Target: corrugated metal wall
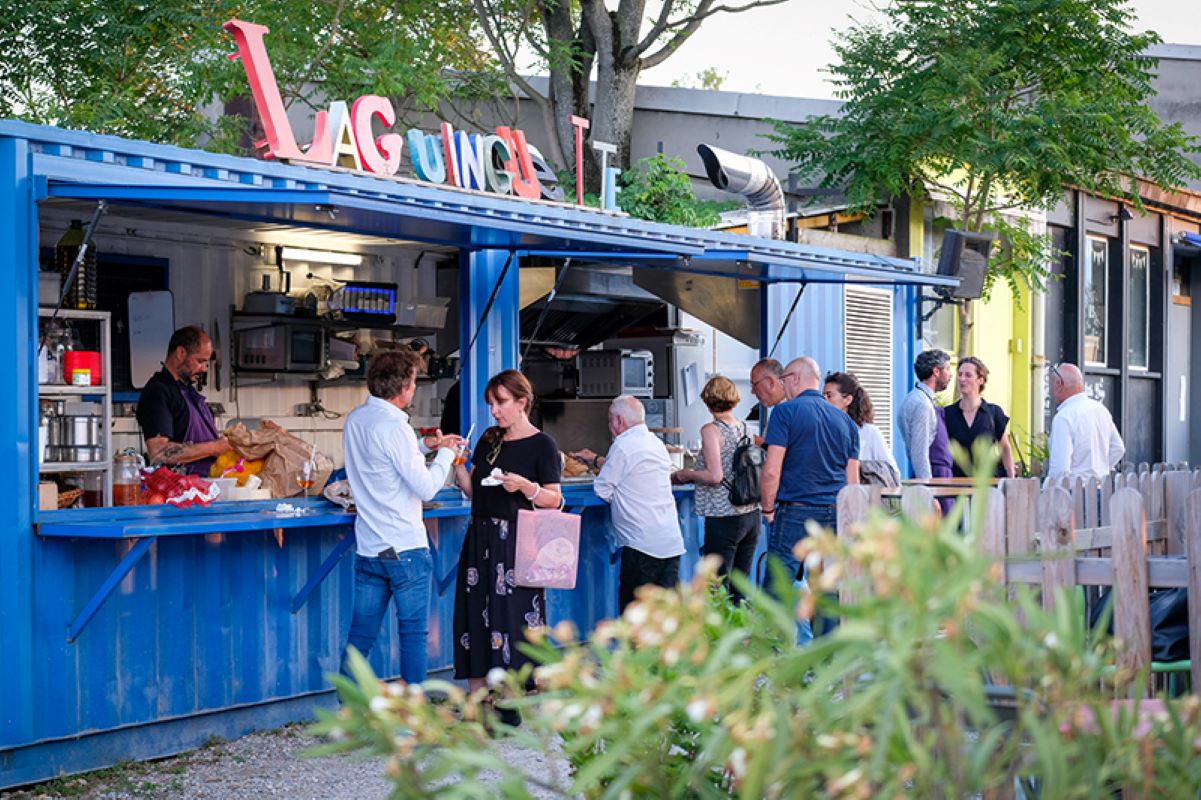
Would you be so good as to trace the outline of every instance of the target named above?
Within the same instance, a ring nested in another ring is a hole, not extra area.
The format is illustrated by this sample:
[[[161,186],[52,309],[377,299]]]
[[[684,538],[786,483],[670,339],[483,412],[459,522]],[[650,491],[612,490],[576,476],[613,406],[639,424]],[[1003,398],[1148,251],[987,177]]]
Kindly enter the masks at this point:
[[[791,359],[805,355],[814,356],[823,371],[842,370],[844,362],[844,323],[843,290],[840,285],[812,284],[807,287],[773,356],[785,364]],[[765,344],[769,350],[776,338],[799,289],[798,284],[773,284],[767,288],[765,306],[766,339]]]

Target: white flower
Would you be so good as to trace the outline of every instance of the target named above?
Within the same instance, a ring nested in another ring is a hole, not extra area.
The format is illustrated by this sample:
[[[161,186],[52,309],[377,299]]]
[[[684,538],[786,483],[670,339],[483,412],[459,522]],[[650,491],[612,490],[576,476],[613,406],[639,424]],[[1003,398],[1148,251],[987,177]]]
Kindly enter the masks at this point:
[[[594,727],[600,722],[603,715],[602,709],[597,705],[591,705],[584,714],[580,722],[582,727],[590,728]]]
[[[627,609],[624,615],[627,621],[634,626],[642,626],[647,620],[649,615],[645,606],[640,603],[633,603]]]
[[[1059,645],[1058,638],[1054,632],[1047,634],[1044,638],[1043,643],[1046,648],[1054,648]]]
[[[662,629],[665,634],[670,634],[675,632],[678,628],[678,620],[673,616],[668,616],[662,621],[661,626]]]
[[[381,695],[372,698],[369,703],[369,706],[372,712],[378,714],[388,711],[390,707],[390,702],[388,698]]]
[[[731,753],[728,762],[728,767],[736,779],[741,779],[746,771],[747,764],[746,753],[742,747],[737,747]]]
[[[506,677],[506,671],[498,667],[494,667],[487,672],[486,677],[486,682],[489,688],[496,689],[504,685]]]
[[[710,717],[714,712],[714,702],[710,699],[706,697],[696,699],[688,703],[685,710],[688,717],[694,723],[700,723]]]

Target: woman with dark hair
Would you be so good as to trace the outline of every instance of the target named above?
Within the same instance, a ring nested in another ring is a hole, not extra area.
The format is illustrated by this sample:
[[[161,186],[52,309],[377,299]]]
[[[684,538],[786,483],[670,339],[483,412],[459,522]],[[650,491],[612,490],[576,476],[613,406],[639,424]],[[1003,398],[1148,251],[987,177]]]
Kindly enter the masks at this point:
[[[952,468],[955,477],[969,476],[973,471],[972,457],[974,443],[981,438],[1000,446],[1000,459],[995,471],[995,478],[1015,477],[1015,465],[1012,449],[1007,435],[1008,417],[1000,406],[983,400],[982,394],[990,371],[978,357],[966,357],[960,360],[957,371],[957,385],[961,396],[958,402],[944,408],[945,421],[949,439],[960,444],[966,451],[968,462],[966,471],[957,461]]]
[[[860,435],[859,463],[861,479],[864,483],[895,487],[900,485],[900,474],[894,456],[887,446],[880,431],[874,424],[874,412],[870,397],[854,374],[846,372],[831,372],[826,377],[823,395],[827,401],[846,412],[859,429]]]
[[[680,469],[671,476],[673,483],[695,483],[694,495],[696,514],[704,518],[704,543],[701,550],[702,555],[718,555],[722,561],[718,574],[724,576],[733,568],[746,575],[750,573],[761,526],[761,511],[758,503],[735,507],[730,500],[728,478],[732,474],[734,451],[748,435],[745,422],[736,418],[732,412],[741,400],[734,382],[719,374],[710,379],[700,394],[714,420],[701,426],[702,448],[696,458],[695,469]],[[727,588],[736,602],[741,602],[742,596],[726,579]]]
[[[472,501],[472,512],[459,563],[454,620],[455,678],[467,680],[472,691],[483,686],[490,668],[518,669],[529,660],[516,646],[525,639],[525,630],[545,625],[545,591],[517,586],[514,579],[517,513],[522,509],[562,507],[560,454],[554,439],[537,429],[528,418],[535,397],[529,380],[517,370],[506,370],[491,378],[483,392],[496,425],[485,431],[472,455],[470,469],[461,464],[455,467],[456,483]],[[500,485],[482,481],[495,473]]]

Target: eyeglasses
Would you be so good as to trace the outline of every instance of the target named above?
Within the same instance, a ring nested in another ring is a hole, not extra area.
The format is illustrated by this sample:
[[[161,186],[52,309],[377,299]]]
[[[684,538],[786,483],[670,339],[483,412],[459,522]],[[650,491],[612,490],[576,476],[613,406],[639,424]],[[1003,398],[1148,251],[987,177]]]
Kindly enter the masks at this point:
[[[752,381],[751,385],[752,391],[756,388],[758,384],[773,377],[773,375],[769,374],[763,376],[756,380]]]
[[[1062,375],[1058,372],[1057,365],[1052,364],[1048,364],[1048,368],[1051,375],[1060,381],[1061,385],[1064,381]]]

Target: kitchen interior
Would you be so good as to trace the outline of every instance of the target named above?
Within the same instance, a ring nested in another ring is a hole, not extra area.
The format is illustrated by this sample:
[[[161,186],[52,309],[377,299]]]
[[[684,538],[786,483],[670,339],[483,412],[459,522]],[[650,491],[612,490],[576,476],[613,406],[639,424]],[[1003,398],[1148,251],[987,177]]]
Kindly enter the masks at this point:
[[[421,376],[411,412],[415,428],[436,428],[458,370],[458,251],[452,247],[159,209],[112,205],[99,218],[90,252],[62,310],[53,311],[64,279],[96,207],[88,202],[54,200],[40,206],[39,341],[38,345],[39,467],[43,484],[54,483],[57,500],[40,499],[40,508],[130,505],[138,502],[136,476],[144,446],[134,415],[138,390],[161,365],[172,330],[198,324],[213,338],[215,355],[202,391],[220,428],[271,420],[310,443],[340,467],[342,418],[366,397],[365,368],[368,355],[379,347],[413,347],[426,354],[427,374]],[[680,464],[699,446],[699,428],[710,416],[698,396],[708,376],[719,369],[740,384],[743,416],[753,407],[747,374],[758,354],[759,290],[728,279],[605,263],[528,258],[520,265],[522,363],[540,398],[537,420],[566,450],[608,448],[607,408],[610,398],[624,392],[644,399],[648,426],[660,434]]]

